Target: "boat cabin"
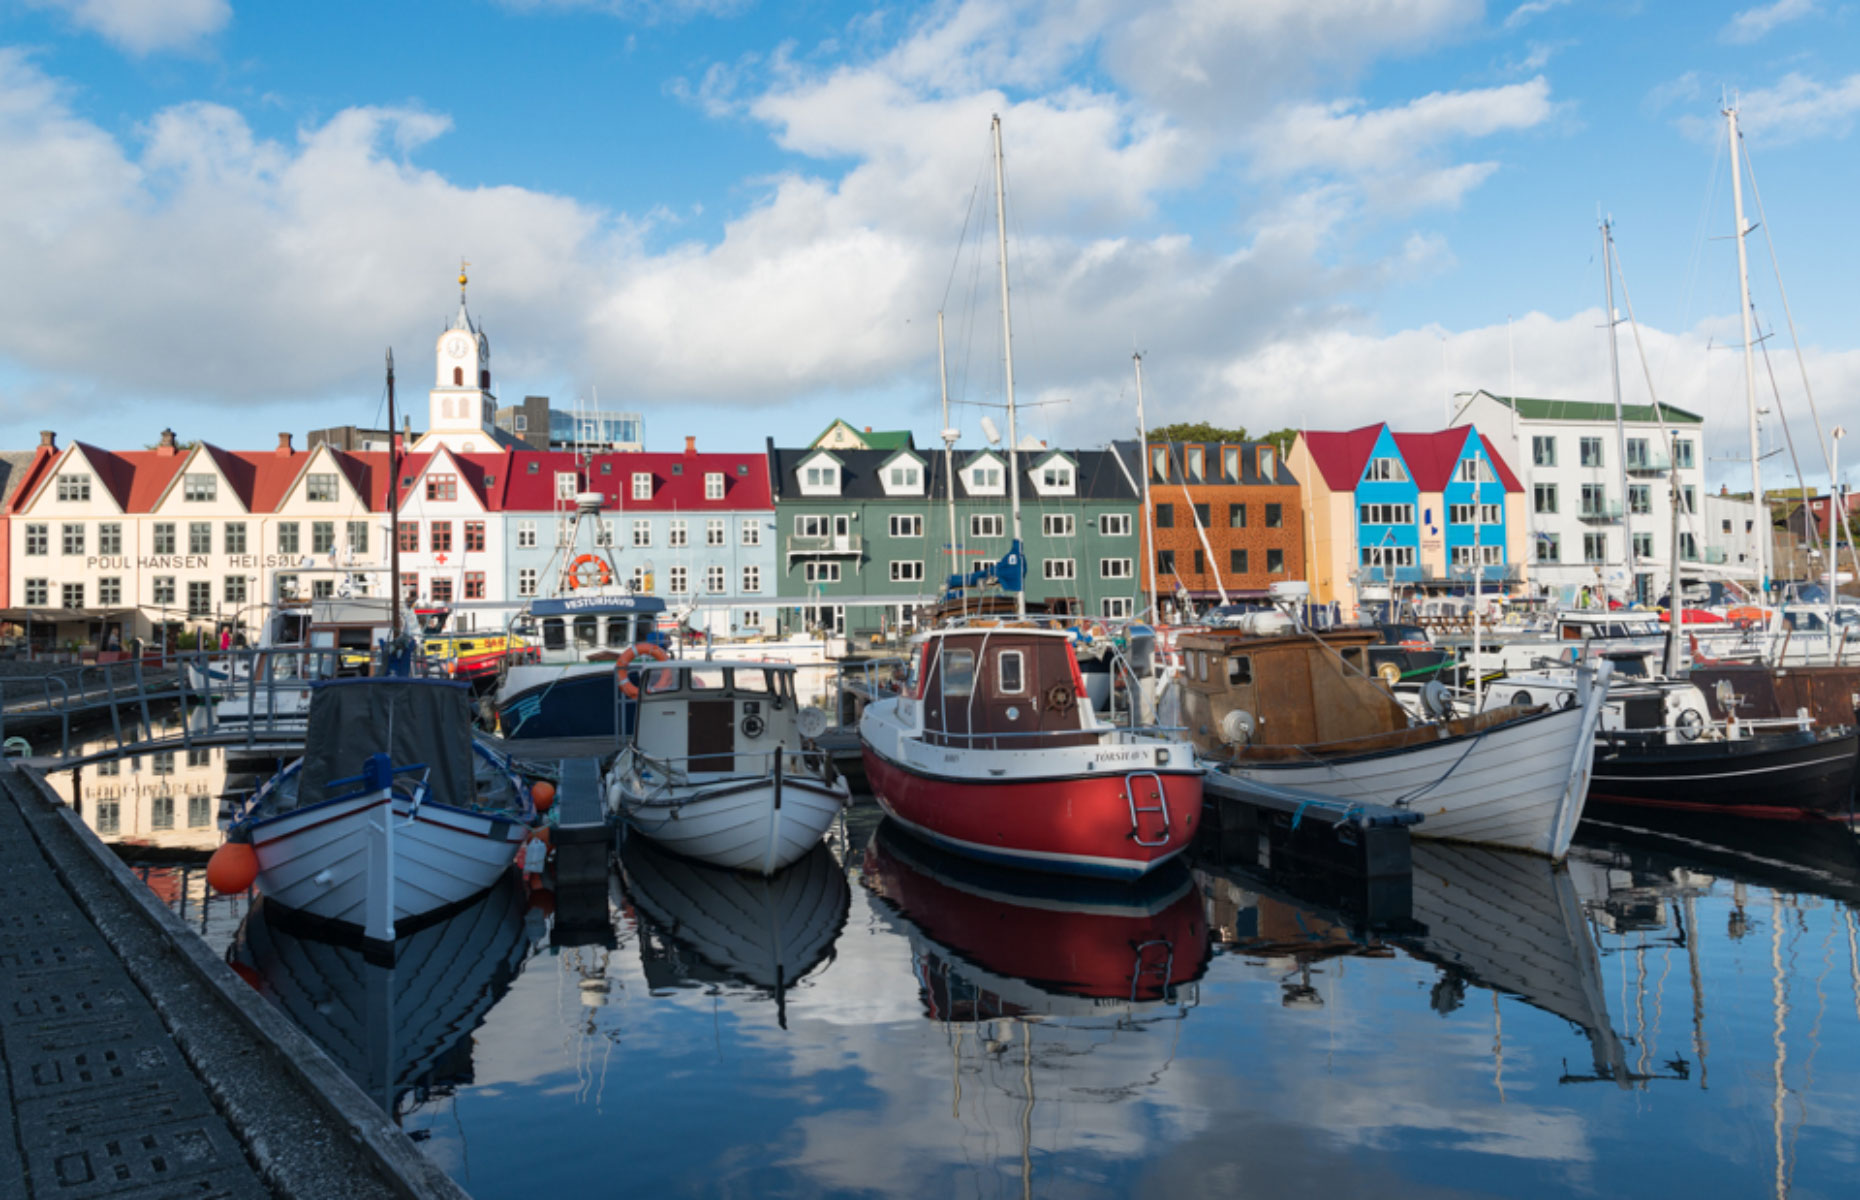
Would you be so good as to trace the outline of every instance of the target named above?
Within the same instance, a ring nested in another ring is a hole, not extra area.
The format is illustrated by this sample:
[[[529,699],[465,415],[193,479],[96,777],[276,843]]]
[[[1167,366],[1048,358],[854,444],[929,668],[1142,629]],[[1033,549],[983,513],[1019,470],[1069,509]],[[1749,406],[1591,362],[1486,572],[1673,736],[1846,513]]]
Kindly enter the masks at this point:
[[[664,643],[657,627],[666,607],[661,597],[629,595],[590,595],[565,598],[535,600],[512,622],[511,635],[538,649],[543,664],[556,665],[588,661],[612,661],[622,650],[641,642]]]
[[[1656,615],[1616,613],[1592,613],[1574,611],[1559,613],[1556,620],[1557,639],[1564,641],[1584,641],[1607,638],[1661,637],[1664,632],[1662,623]]]
[[[642,754],[686,773],[763,774],[772,767],[772,752],[800,753],[803,737],[795,688],[795,668],[784,664],[741,661],[671,660],[635,670],[640,695],[634,742]]]
[[[1095,744],[1101,731],[1085,699],[1087,691],[1067,634],[1061,630],[1014,626],[936,631],[923,636],[907,677],[906,697],[920,708],[925,739],[929,744],[981,749],[1010,749]]]

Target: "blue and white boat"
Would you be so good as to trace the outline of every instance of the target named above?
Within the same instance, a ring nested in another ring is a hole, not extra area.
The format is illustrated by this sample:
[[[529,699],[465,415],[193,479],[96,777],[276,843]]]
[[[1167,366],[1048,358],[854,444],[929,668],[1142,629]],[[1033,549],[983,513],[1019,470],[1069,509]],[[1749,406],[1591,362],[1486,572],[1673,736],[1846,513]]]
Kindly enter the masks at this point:
[[[659,596],[603,591],[533,600],[512,625],[536,651],[533,662],[507,658],[494,695],[500,729],[506,739],[624,736],[633,730],[636,702],[620,688],[616,664],[642,654],[642,643],[653,657],[664,657],[665,638],[658,627],[667,605]]]

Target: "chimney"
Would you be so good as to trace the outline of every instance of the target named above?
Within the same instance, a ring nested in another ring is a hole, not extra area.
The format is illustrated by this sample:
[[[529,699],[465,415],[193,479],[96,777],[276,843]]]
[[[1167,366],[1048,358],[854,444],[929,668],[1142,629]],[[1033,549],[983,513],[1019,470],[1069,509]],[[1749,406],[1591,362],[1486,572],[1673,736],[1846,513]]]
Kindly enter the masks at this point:
[[[685,454],[692,455],[696,453],[696,437],[693,435],[686,435],[685,442]]]
[[[40,445],[47,449],[56,449],[56,438],[55,431],[49,430],[42,430],[40,433]]]
[[[172,429],[164,429],[160,436],[157,453],[164,456],[172,456],[178,453],[176,445],[176,435]]]
[[[289,432],[280,432],[279,441],[275,451],[277,456],[290,456],[293,452],[292,439],[293,435]]]
[[[864,427],[864,432],[869,434],[874,431],[870,425]]]

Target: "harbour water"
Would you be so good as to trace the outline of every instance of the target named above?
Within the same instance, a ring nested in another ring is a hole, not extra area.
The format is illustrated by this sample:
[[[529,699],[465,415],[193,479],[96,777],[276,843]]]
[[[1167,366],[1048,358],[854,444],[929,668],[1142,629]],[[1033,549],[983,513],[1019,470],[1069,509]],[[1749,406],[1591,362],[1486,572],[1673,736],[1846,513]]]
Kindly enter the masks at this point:
[[[869,800],[856,805],[825,847],[774,882],[733,876],[628,845],[601,895],[560,898],[509,888],[407,941],[392,968],[292,928],[243,898],[209,898],[198,863],[183,864],[187,805],[159,803],[187,781],[129,761],[112,777],[86,772],[84,815],[134,847],[136,867],[250,982],[300,1024],[453,1176],[477,1196],[628,1190],[684,1193],[1103,1196],[1141,1194],[1615,1195],[1630,1192],[1803,1197],[1849,1194],[1860,1140],[1860,959],[1855,958],[1860,859],[1852,833],[1835,825],[1687,826],[1683,837],[1646,829],[1642,818],[1588,822],[1565,868],[1523,856],[1418,844],[1409,904],[1222,863],[1211,848],[1141,890],[1086,888],[952,861],[885,828]],[[219,750],[190,765],[215,795],[228,786]]]

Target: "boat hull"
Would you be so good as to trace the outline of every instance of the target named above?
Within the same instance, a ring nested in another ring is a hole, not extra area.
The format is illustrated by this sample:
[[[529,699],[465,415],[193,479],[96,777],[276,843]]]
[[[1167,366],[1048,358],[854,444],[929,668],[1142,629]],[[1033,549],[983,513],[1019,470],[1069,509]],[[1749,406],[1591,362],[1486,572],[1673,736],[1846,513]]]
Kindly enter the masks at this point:
[[[695,786],[670,795],[642,794],[624,777],[611,784],[610,803],[641,834],[673,853],[732,870],[774,875],[815,848],[850,796],[843,782],[833,785],[801,775],[721,783],[712,787]]]
[[[1318,760],[1226,763],[1222,772],[1241,781],[1311,792],[1344,802],[1371,802],[1423,813],[1424,820],[1412,829],[1412,836],[1510,848],[1562,859],[1578,822],[1588,787],[1592,744],[1602,707],[1598,703],[1524,717],[1484,731],[1375,753]]]
[[[1852,818],[1856,763],[1860,748],[1860,733],[1811,730],[1763,735],[1741,741],[1642,746],[1621,742],[1600,741],[1594,754],[1590,801],[1783,820]]]
[[[622,695],[616,699],[616,682],[611,664],[581,664],[567,667],[512,667],[497,695],[498,722],[503,737],[510,740],[582,737],[616,737],[632,733],[637,705]]]
[[[1178,856],[1193,839],[1202,811],[1203,778],[1198,769],[987,779],[942,777],[910,770],[884,756],[866,740],[862,753],[871,789],[885,811],[907,829],[944,847],[981,860],[1053,872],[1127,879],[1138,878]],[[1144,837],[1159,844],[1142,846],[1134,836],[1129,785],[1139,789],[1141,806],[1153,809],[1157,798],[1148,794],[1158,780],[1168,817],[1166,829],[1154,813],[1142,814]]]

